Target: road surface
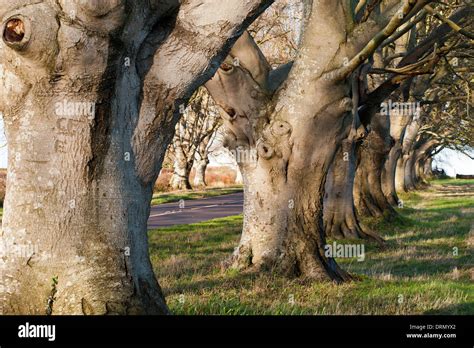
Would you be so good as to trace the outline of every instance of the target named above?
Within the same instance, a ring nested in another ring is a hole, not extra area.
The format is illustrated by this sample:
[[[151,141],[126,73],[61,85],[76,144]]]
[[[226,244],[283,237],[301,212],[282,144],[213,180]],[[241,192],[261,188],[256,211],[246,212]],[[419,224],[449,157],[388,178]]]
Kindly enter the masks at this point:
[[[187,200],[183,201],[180,208],[180,202],[169,203],[152,206],[150,217],[148,221],[148,229],[184,224],[196,223],[213,219],[241,214],[243,210],[243,192],[230,194],[220,196],[194,200]]]

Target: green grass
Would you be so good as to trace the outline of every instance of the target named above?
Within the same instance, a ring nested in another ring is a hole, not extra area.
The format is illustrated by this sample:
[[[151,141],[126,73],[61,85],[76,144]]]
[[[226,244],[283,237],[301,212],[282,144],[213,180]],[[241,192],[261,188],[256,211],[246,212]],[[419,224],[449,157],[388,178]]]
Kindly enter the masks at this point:
[[[272,315],[285,314],[474,314],[474,287],[472,279],[474,269],[473,248],[474,195],[456,195],[457,190],[474,192],[474,180],[457,188],[448,181],[438,182],[427,190],[403,195],[404,208],[398,210],[401,216],[389,222],[377,220],[366,220],[367,224],[378,231],[387,241],[388,247],[382,250],[375,245],[367,244],[365,260],[359,263],[356,259],[338,259],[339,263],[351,273],[359,275],[361,280],[349,282],[339,285],[331,283],[319,283],[301,279],[287,279],[275,274],[258,274],[227,269],[222,264],[232,252],[239,239],[242,223],[242,216],[229,217],[197,224],[176,226],[150,231],[150,244],[151,256],[155,271],[164,291],[171,311],[176,314],[268,314]],[[447,192],[440,184],[452,186]]]
[[[174,192],[154,194],[151,204],[156,205],[166,203],[177,202],[181,200],[189,200],[206,198],[219,196],[222,195],[240,192],[244,189],[240,186],[234,186],[236,187],[216,188],[210,188],[203,190],[194,190]]]
[[[448,179],[436,179],[431,181],[432,184],[439,185],[453,185],[460,186],[469,185],[473,185],[474,179],[460,179],[450,178]]]

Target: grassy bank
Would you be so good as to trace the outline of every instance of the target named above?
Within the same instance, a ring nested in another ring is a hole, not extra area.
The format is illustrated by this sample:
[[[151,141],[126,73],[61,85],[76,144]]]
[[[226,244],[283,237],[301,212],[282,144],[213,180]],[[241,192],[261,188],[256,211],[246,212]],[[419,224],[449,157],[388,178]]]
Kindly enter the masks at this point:
[[[154,194],[151,204],[156,205],[166,203],[177,202],[181,200],[189,200],[206,198],[219,196],[222,195],[240,192],[244,189],[240,186],[232,186],[234,187],[216,188],[210,188],[203,190],[195,190],[183,191],[160,193]]]
[[[242,216],[225,218],[197,224],[158,229],[150,232],[150,246],[153,265],[167,298],[168,305],[174,314],[474,314],[473,255],[474,238],[471,225],[474,220],[474,180],[463,182],[441,181],[424,191],[403,195],[404,208],[399,210],[401,217],[389,223],[374,220],[367,222],[387,240],[389,246],[383,250],[374,245],[365,245],[365,261],[359,262],[355,259],[338,259],[339,263],[352,273],[360,276],[361,280],[338,285],[330,283],[317,283],[296,279],[289,280],[277,275],[263,275],[225,269],[220,265],[232,252],[239,238],[242,224]]]

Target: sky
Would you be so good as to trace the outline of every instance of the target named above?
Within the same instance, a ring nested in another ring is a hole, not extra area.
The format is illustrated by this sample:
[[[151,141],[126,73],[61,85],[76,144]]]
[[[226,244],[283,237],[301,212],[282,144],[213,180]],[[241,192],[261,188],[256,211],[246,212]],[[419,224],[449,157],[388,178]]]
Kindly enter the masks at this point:
[[[464,154],[460,152],[449,149],[443,149],[439,154],[434,157],[433,167],[437,167],[445,170],[446,174],[451,177],[455,177],[457,173],[458,174],[469,174],[474,175],[474,161]],[[474,153],[474,151],[471,152]]]
[[[449,149],[445,149],[435,156],[433,163],[433,167],[437,167],[440,169],[444,169],[447,175],[454,177],[458,174],[474,174],[474,161],[467,156],[458,151],[456,151]],[[7,168],[7,151],[6,141],[3,128],[3,119],[0,117],[0,144],[2,145],[0,149],[0,168]],[[227,154],[224,154],[226,152],[218,151],[224,153],[220,156],[211,156],[211,165],[214,166],[224,165],[231,166],[233,165]]]

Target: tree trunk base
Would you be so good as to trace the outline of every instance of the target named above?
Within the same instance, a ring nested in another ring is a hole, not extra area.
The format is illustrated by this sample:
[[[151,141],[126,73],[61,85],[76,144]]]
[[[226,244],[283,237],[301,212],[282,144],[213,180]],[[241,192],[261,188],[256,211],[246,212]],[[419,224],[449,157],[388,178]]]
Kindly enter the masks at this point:
[[[1,278],[2,285],[9,288],[9,293],[1,294],[0,314],[5,315],[13,314],[32,315],[161,315],[169,314],[161,289],[153,274],[145,275],[137,275],[135,279],[124,269],[113,270],[113,264],[103,264],[94,268],[78,269],[76,266],[72,272],[71,267],[75,262],[69,262],[63,265],[56,261],[56,265],[44,264],[18,265],[16,274],[11,276],[15,279],[22,279],[22,285],[6,278]],[[107,271],[102,272],[102,267],[107,267]],[[123,271],[128,275],[123,277]]]
[[[372,198],[366,197],[359,200],[357,207],[357,212],[362,216],[366,216],[378,218],[382,218],[386,219],[390,221],[398,217],[399,215],[395,209],[389,204],[383,204],[383,206],[379,205],[372,201]]]
[[[252,249],[248,246],[240,245],[235,251],[233,255],[226,260],[225,265],[227,268],[231,268],[246,272],[257,273],[275,273],[290,278],[298,278],[307,279],[319,282],[324,281],[332,281],[338,283],[354,280],[355,278],[337,265],[334,259],[328,259],[318,253],[314,254],[306,254],[299,258],[294,255],[282,253],[276,258],[266,258],[254,263]]]
[[[386,241],[375,232],[362,225],[355,216],[355,214],[325,211],[325,230],[327,236],[337,239],[362,239],[377,243],[380,246],[386,246]]]
[[[171,180],[170,185],[172,189],[177,190],[191,190],[192,188],[188,178],[184,178],[174,174]]]

